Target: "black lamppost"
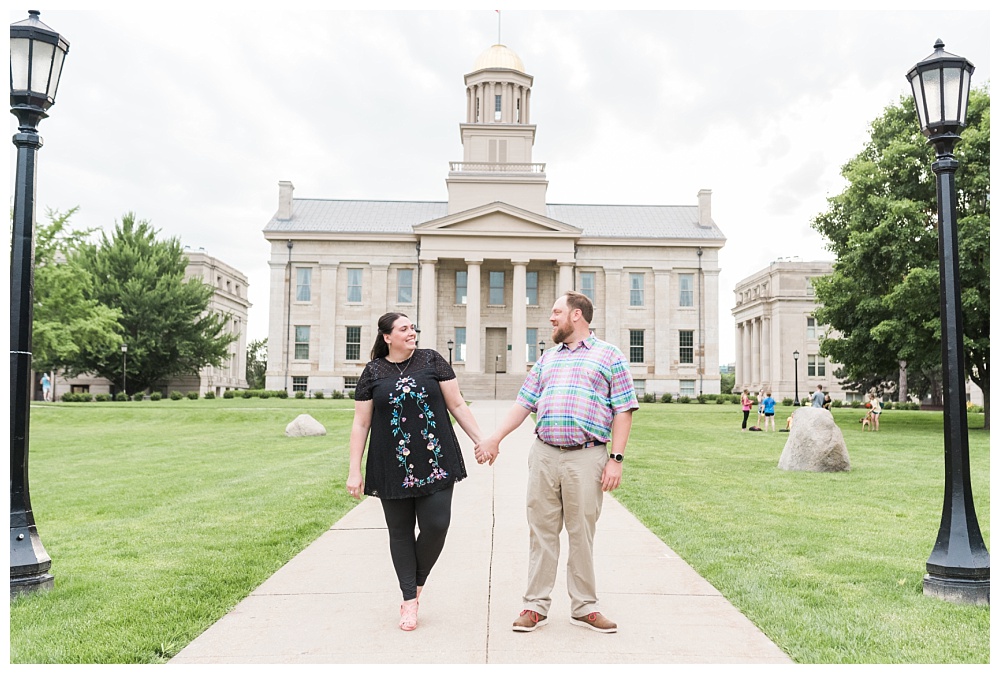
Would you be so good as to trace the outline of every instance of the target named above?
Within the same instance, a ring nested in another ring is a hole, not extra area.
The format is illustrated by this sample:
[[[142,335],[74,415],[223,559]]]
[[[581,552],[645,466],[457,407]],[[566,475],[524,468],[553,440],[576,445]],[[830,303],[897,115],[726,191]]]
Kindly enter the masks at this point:
[[[538,344],[540,351],[539,357],[540,356],[545,353],[544,352],[546,343],[544,340],[539,340]]]
[[[447,342],[447,346],[449,353],[449,365],[452,365],[452,354],[454,346],[454,342],[451,338]]]
[[[794,406],[800,406],[801,402],[799,397],[798,380],[798,364],[800,353],[796,350],[792,353],[795,364],[794,370],[795,374],[795,397]]]
[[[123,357],[123,392],[127,397],[127,378],[126,374],[127,370],[127,354],[128,348],[126,344],[121,344],[121,350]]]
[[[10,305],[11,321],[10,357],[11,393],[10,494],[10,594],[14,595],[53,587],[55,578],[49,573],[51,559],[45,550],[36,529],[30,501],[28,474],[28,448],[32,362],[33,284],[36,157],[42,142],[36,127],[54,103],[64,59],[69,47],[65,39],[40,21],[38,10],[30,10],[28,19],[10,25],[10,92],[11,112],[18,118],[18,132],[12,138],[17,150],[17,161],[12,230]]]
[[[974,507],[970,474],[964,359],[963,326],[959,272],[955,174],[959,163],[952,152],[966,123],[971,75],[975,68],[967,59],[945,52],[939,38],[934,45],[935,52],[914,66],[906,75],[912,87],[921,130],[934,147],[937,158],[931,167],[937,178],[941,334],[944,395],[945,492],[942,516],[935,544],[927,563],[923,584],[923,594],[958,603],[989,604],[990,578],[989,554],[984,544]]]

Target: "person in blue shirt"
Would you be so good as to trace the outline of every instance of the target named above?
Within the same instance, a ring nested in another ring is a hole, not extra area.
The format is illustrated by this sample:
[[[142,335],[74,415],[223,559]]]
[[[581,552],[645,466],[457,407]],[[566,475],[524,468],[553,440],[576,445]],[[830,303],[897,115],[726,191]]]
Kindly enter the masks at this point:
[[[776,401],[772,396],[770,391],[767,391],[763,401],[764,417],[764,431],[766,431],[769,424],[772,431],[776,431],[774,419],[775,413],[775,407]]]

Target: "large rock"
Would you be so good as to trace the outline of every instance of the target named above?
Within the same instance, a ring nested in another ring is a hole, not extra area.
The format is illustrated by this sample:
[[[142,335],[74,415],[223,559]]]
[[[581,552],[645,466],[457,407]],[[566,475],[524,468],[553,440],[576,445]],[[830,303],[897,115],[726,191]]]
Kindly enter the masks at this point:
[[[326,434],[326,430],[323,425],[308,414],[301,414],[286,426],[285,432],[286,436],[292,437],[315,436],[321,436]]]
[[[844,437],[829,411],[821,408],[803,407],[794,412],[792,427],[777,466],[783,470],[821,472],[838,472],[850,470],[850,461]]]

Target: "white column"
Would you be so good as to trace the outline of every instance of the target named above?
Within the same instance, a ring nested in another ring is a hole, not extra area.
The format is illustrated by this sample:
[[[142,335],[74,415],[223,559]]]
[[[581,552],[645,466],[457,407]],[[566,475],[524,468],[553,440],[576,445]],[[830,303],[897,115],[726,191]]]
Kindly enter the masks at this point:
[[[472,373],[482,372],[481,345],[483,337],[481,329],[481,268],[482,260],[466,260],[468,266],[467,277],[466,333],[467,344],[465,372]]]
[[[621,341],[622,329],[621,321],[622,291],[622,270],[618,268],[605,268],[605,292],[602,304],[605,308],[605,325],[604,334],[599,337],[627,352],[628,343],[624,344],[624,349]]]
[[[655,330],[653,330],[655,374],[664,376],[670,373],[670,331],[671,327],[670,314],[670,270],[654,270],[654,320]]]
[[[751,377],[755,388],[759,388],[761,383],[760,374],[760,323],[759,319],[752,319],[751,324]]]
[[[512,334],[510,340],[512,347],[511,362],[510,367],[512,372],[524,372],[527,357],[526,342],[526,328],[527,324],[526,313],[526,267],[529,260],[512,260],[514,271],[513,275],[512,318]]]
[[[335,357],[338,346],[346,336],[339,333],[336,318],[338,263],[326,264],[320,263],[320,319],[319,332],[321,337],[319,341],[319,370],[325,376],[331,376],[335,368]]]
[[[556,298],[560,297],[568,290],[576,290],[575,277],[575,262],[558,262],[559,267],[558,278],[558,286],[556,289]]]
[[[735,332],[735,368],[736,376],[734,380],[735,386],[742,391],[742,382],[740,378],[743,376],[743,365],[742,361],[743,355],[743,331],[742,324],[737,324]],[[728,393],[726,390],[722,393]]]
[[[766,317],[761,319],[762,328],[761,347],[761,382],[766,387],[772,387],[774,384],[771,373],[771,332],[770,319]]]
[[[266,384],[267,389],[276,390],[284,388],[286,335],[287,307],[289,293],[287,267],[285,262],[276,263],[270,262],[270,291],[269,302],[271,307],[269,321]]]
[[[421,330],[419,341],[420,348],[438,349],[437,338],[437,311],[436,266],[437,260],[421,260],[420,303],[418,326]]]
[[[371,268],[371,301],[370,310],[373,315],[371,324],[375,324],[380,317],[387,312],[389,287],[388,280],[388,265],[372,263]],[[396,304],[394,298],[392,304]]]

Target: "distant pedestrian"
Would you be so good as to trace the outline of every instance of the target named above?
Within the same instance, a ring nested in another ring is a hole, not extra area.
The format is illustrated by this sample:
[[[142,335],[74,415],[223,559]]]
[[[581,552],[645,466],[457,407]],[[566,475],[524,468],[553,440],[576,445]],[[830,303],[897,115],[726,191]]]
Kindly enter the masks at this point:
[[[823,408],[825,398],[822,385],[817,385],[817,389],[812,396],[812,407],[819,408]]]
[[[879,422],[882,409],[880,399],[874,394],[869,394],[871,409],[871,413],[873,429],[875,431],[879,431]]]
[[[763,401],[764,415],[764,431],[767,430],[768,425],[770,425],[772,432],[776,431],[774,421],[776,400],[771,395],[771,391],[767,391]]]
[[[40,381],[42,389],[43,395],[43,400],[47,402],[51,402],[51,382],[49,377],[47,373],[43,373]]]
[[[758,428],[764,425],[764,390],[765,389],[761,388],[758,393],[756,398],[758,409],[758,417],[756,425]]]
[[[742,429],[743,433],[747,431],[748,418],[752,407],[752,401],[749,394],[749,390],[745,388],[742,393],[741,398],[741,403],[743,415]]]
[[[383,509],[389,537],[390,554],[402,594],[399,628],[409,632],[417,627],[418,597],[443,548],[450,523],[454,483],[467,476],[460,448],[448,412],[475,443],[482,439],[479,427],[461,394],[455,373],[446,360],[433,349],[417,349],[415,324],[403,314],[391,312],[380,316],[370,362],[365,367],[356,386],[354,419],[350,439],[349,475],[346,484],[348,494],[359,499],[362,493],[379,498]],[[368,447],[366,469],[362,475],[362,461],[367,441]]]

